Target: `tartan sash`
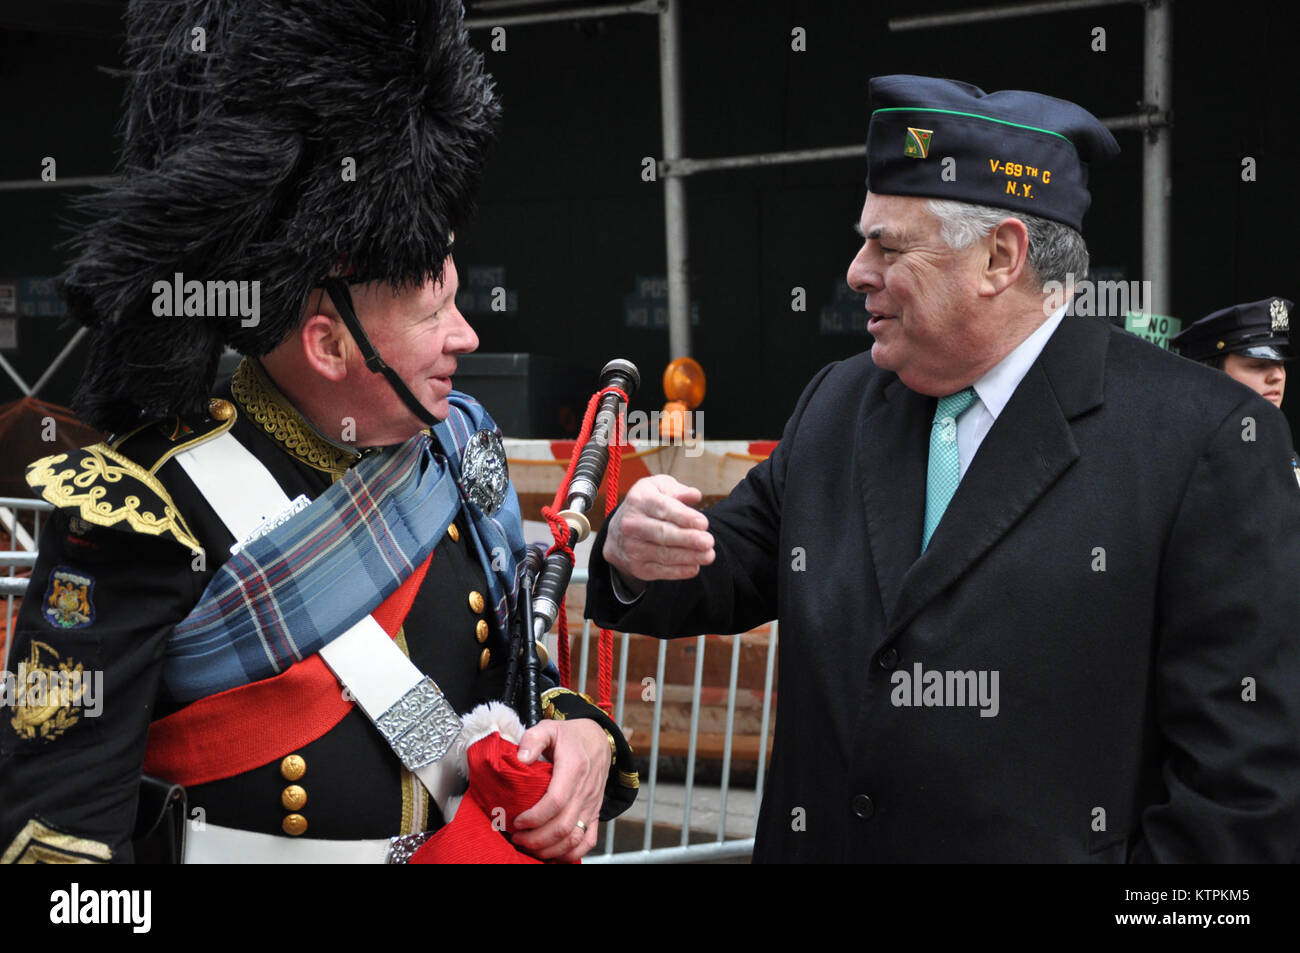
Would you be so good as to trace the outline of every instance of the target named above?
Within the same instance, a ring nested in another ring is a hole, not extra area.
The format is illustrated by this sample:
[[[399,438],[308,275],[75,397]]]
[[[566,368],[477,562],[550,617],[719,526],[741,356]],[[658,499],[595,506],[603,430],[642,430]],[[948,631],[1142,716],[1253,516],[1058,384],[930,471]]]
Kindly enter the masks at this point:
[[[476,430],[496,427],[481,406],[465,395],[453,391],[451,416],[434,430],[446,456],[425,433],[362,459],[304,510],[265,535],[250,541],[218,569],[195,608],[175,627],[167,645],[163,671],[164,689],[180,704],[274,676],[315,653],[380,605],[431,553],[462,507],[485,574],[494,613],[504,633],[518,594],[518,572],[524,547],[521,515],[513,486],[493,517],[483,513],[466,495],[461,479],[460,454],[467,440]]]

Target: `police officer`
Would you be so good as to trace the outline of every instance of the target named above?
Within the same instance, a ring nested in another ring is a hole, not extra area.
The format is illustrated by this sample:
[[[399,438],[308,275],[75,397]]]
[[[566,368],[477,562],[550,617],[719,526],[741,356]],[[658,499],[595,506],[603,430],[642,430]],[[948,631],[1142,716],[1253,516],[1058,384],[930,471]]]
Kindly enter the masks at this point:
[[[1182,355],[1220,370],[1249,387],[1280,408],[1284,394],[1287,376],[1285,363],[1297,356],[1290,335],[1289,314],[1295,305],[1289,299],[1274,297],[1236,305],[1213,312],[1190,325],[1171,341]]]

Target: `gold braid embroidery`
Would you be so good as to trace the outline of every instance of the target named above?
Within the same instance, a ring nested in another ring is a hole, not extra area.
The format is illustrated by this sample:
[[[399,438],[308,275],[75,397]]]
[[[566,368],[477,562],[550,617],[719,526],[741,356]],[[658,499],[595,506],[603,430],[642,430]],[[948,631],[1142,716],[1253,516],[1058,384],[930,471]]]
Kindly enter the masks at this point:
[[[72,467],[55,469],[70,459],[67,453],[46,457],[31,464],[26,477],[29,485],[40,491],[42,497],[59,508],[77,507],[81,518],[92,525],[110,527],[124,521],[136,532],[157,536],[169,535],[177,542],[195,552],[203,549],[185,523],[166,490],[155,476],[103,443],[84,448],[79,464],[81,472]],[[103,484],[117,484],[125,477],[132,477],[156,494],[163,506],[162,516],[141,509],[141,498],[136,495],[126,495],[120,507],[104,499],[109,490]]]
[[[428,802],[423,783],[404,766],[400,769],[402,801],[402,807],[399,833],[403,835],[424,832],[428,826]],[[405,636],[404,627],[400,627],[393,641],[409,659],[409,650]]]
[[[113,852],[105,843],[68,834],[48,826],[33,818],[23,828],[0,857],[0,864],[72,863],[85,864],[111,861]]]
[[[589,694],[558,686],[545,691],[541,697],[542,717],[555,720],[566,720],[566,715],[554,707],[554,700],[557,696],[565,694],[578,696],[594,707],[598,707]],[[638,774],[635,770],[629,771],[618,769],[618,780],[624,787],[635,788],[639,786]],[[611,751],[611,768],[618,764],[617,743],[608,728],[604,729]]]
[[[231,384],[233,396],[255,422],[271,437],[299,459],[313,468],[330,474],[337,478],[359,459],[360,453],[337,446],[322,438],[280,392],[255,360],[244,358],[233,374]]]
[[[544,691],[540,699],[542,713],[544,718],[556,720],[565,720],[565,714],[554,708],[554,697],[565,694],[578,696],[594,707],[598,707],[590,695],[564,687],[558,686]]]

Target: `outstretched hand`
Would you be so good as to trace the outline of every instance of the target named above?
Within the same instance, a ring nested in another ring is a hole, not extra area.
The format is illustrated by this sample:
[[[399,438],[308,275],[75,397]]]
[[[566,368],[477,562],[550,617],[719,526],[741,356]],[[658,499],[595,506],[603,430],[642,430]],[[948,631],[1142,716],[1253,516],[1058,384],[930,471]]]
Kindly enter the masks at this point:
[[[702,495],[698,489],[684,485],[665,474],[640,479],[631,489],[611,520],[602,552],[606,561],[615,568],[634,591],[639,591],[647,581],[691,578],[715,560],[714,539],[708,528],[708,519],[694,507],[700,503]]]

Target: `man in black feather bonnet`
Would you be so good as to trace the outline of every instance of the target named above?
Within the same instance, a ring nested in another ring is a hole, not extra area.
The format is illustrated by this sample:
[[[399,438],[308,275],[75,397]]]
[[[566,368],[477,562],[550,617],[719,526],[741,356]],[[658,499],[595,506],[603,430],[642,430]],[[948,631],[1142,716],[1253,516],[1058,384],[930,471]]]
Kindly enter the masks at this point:
[[[6,862],[155,860],[308,862],[409,858],[456,810],[459,714],[504,695],[523,541],[520,515],[495,424],[477,401],[451,388],[458,355],[474,350],[478,339],[456,307],[452,233],[466,219],[499,108],[480,56],[469,47],[458,0],[135,0],[128,11],[127,82],[120,182],[86,201],[90,217],[62,283],[74,316],[92,330],[92,351],[74,404],[85,421],[113,435],[107,442],[32,463],[27,481],[53,504],[11,649],[24,668],[7,688],[11,714],[0,723],[0,849]],[[636,794],[630,750],[614,722],[582,695],[554,686],[541,695],[544,720],[531,729],[492,723],[510,741],[510,771],[545,770],[541,799],[491,821],[517,848],[543,860],[576,860],[594,845],[598,819],[623,811]],[[218,360],[227,347],[246,355],[230,381],[213,389]]]

